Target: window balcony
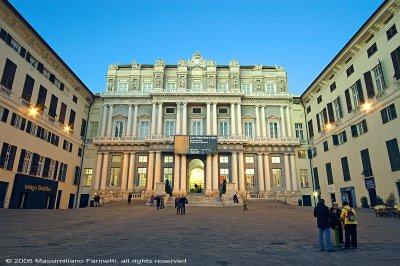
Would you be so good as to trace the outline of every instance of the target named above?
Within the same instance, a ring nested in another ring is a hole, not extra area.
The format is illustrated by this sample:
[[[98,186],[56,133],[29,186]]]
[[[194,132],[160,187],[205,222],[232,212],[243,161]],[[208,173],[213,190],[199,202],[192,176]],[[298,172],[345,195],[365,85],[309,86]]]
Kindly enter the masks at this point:
[[[12,96],[12,91],[2,85],[0,85],[0,94],[1,94],[6,97],[9,98],[13,97]]]

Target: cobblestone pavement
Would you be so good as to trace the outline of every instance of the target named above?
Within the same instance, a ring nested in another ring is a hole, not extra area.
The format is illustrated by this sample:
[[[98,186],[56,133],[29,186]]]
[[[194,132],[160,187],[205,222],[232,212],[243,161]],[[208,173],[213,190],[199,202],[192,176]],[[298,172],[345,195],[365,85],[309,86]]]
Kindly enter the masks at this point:
[[[27,259],[29,265],[29,259],[115,259],[120,265],[129,260],[131,265],[146,261],[155,263],[157,259],[186,259],[186,265],[365,265],[400,265],[400,219],[387,217],[376,218],[372,210],[359,209],[359,224],[358,228],[359,248],[355,250],[345,250],[339,249],[331,253],[319,251],[317,243],[317,230],[312,207],[289,206],[279,203],[249,202],[249,212],[243,212],[242,208],[236,207],[217,208],[197,207],[188,207],[186,216],[176,215],[175,209],[171,207],[158,211],[153,207],[146,207],[138,203],[129,206],[125,203],[115,203],[97,208],[92,208],[73,210],[0,210],[0,265],[6,264],[6,259]]]

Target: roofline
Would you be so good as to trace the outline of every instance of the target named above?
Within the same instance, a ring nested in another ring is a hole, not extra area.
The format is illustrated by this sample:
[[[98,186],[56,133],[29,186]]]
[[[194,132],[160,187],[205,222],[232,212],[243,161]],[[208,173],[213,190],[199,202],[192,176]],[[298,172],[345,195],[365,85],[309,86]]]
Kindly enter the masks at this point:
[[[254,65],[242,65],[241,64],[240,69],[252,69],[256,66]],[[152,64],[138,64],[143,68],[152,68],[155,66]],[[122,65],[117,65],[119,69],[120,68],[130,68],[133,66],[129,64],[120,64]],[[173,64],[167,64],[166,63],[165,68],[178,68],[178,66]],[[262,66],[262,69],[276,69],[276,67],[274,66]],[[217,65],[214,67],[219,68],[229,68],[229,65]]]
[[[308,87],[301,95],[300,97],[302,98],[304,97],[306,93],[308,93],[311,88],[316,82],[325,72],[327,70],[328,70],[331,65],[341,54],[348,46],[357,36],[364,28],[369,22],[371,22],[374,17],[378,12],[382,10],[384,6],[389,2],[391,1],[385,0],[384,1],[375,11],[368,19],[358,30],[351,38],[336,55],[320,73],[312,82]]]
[[[41,36],[30,24],[16,9],[8,0],[4,0],[3,3],[15,13],[19,18],[28,28],[30,30],[34,33],[45,46],[49,49],[51,53],[53,53],[58,60],[66,67],[69,72],[73,74],[73,75],[89,93],[93,98],[95,96],[92,92],[75,73],[64,61],[50,46]]]

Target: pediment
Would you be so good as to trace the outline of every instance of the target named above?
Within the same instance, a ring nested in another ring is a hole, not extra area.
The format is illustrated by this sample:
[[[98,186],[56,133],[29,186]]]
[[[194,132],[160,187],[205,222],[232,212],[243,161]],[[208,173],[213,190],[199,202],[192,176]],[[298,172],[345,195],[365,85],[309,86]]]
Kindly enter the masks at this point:
[[[281,118],[280,117],[275,115],[272,115],[270,116],[266,119],[275,120],[280,120]]]
[[[151,116],[147,114],[143,114],[137,117],[140,119],[151,119]]]
[[[127,117],[121,114],[117,114],[112,117],[115,119],[126,119]]]
[[[246,115],[241,117],[243,118],[241,119],[254,119],[254,117],[250,115]]]

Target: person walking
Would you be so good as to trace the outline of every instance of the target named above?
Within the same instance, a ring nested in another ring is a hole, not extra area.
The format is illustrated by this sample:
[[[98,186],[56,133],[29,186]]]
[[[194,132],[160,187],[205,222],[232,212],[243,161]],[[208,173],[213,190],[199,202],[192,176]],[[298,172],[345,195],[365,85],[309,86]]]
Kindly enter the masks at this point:
[[[247,202],[247,200],[243,199],[243,203],[244,211],[248,211]]]
[[[175,205],[177,216],[179,214],[180,208],[179,203],[180,205],[180,197],[178,196],[176,197],[175,198]]]
[[[182,196],[179,201],[179,206],[181,214],[181,215],[185,215],[185,206],[188,202],[187,198],[184,196]]]
[[[317,205],[314,209],[314,215],[317,219],[317,226],[319,229],[319,243],[320,249],[321,251],[325,250],[323,238],[324,233],[325,235],[326,247],[328,251],[328,252],[333,251],[331,244],[330,231],[330,214],[329,209],[325,204],[325,203],[324,199],[320,199]]]
[[[345,233],[345,241],[344,248],[349,250],[350,246],[350,244],[353,249],[357,249],[357,226],[358,222],[357,221],[358,219],[357,214],[354,208],[350,207],[348,202],[344,200],[343,204],[344,206],[341,212],[340,218],[344,221]]]
[[[160,196],[157,195],[155,198],[156,198],[156,205],[158,211],[160,208],[161,200]]]
[[[133,197],[131,193],[129,193],[128,198],[128,204],[130,205],[132,200],[132,196]]]
[[[335,238],[334,242],[336,247],[340,247],[343,242],[343,235],[342,224],[340,216],[341,215],[341,211],[338,207],[338,203],[334,202],[332,206],[332,208],[330,208],[330,221],[331,227],[334,231]]]
[[[154,200],[155,198],[153,194],[152,194],[150,198],[150,202],[151,206],[154,206]]]

